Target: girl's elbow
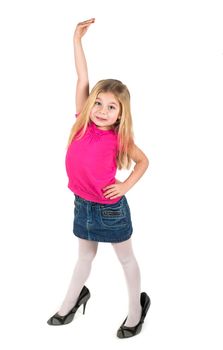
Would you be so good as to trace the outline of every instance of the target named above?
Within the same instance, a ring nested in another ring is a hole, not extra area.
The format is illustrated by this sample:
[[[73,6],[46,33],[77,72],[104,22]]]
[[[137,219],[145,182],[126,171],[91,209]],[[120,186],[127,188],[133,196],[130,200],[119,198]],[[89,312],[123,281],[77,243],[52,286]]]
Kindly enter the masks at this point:
[[[146,170],[149,166],[149,160],[146,156],[145,159],[145,161],[144,159]]]
[[[144,169],[145,170],[148,168],[149,164],[149,159],[146,157],[142,158],[139,162],[140,165],[141,163],[141,165]]]

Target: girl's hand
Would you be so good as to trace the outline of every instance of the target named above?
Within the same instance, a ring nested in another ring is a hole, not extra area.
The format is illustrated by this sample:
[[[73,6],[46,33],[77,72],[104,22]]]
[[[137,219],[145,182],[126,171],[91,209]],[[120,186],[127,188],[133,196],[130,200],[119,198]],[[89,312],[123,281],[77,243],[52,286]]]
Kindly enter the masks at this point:
[[[79,23],[77,24],[73,37],[74,42],[76,40],[80,40],[87,31],[89,26],[93,23],[95,22],[95,18],[93,18]]]
[[[128,188],[126,184],[121,182],[118,180],[115,181],[119,183],[109,185],[103,188],[105,198],[113,199],[124,195],[128,190]]]

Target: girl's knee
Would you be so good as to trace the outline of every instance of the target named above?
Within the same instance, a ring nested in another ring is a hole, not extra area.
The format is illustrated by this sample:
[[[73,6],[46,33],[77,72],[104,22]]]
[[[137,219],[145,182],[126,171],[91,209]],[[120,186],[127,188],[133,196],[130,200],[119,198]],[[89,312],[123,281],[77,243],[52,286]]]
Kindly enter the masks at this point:
[[[97,251],[98,250],[91,250],[87,252],[86,251],[79,254],[79,260],[85,261],[87,263],[91,263],[94,259],[96,255]]]
[[[131,264],[136,261],[135,260],[135,259],[133,255],[123,256],[122,255],[120,256],[119,254],[118,258],[121,264],[124,266]]]
[[[135,257],[131,246],[131,242],[129,241],[128,243],[127,241],[123,243],[118,243],[112,244],[116,254],[119,260],[122,265],[127,265],[135,261]]]

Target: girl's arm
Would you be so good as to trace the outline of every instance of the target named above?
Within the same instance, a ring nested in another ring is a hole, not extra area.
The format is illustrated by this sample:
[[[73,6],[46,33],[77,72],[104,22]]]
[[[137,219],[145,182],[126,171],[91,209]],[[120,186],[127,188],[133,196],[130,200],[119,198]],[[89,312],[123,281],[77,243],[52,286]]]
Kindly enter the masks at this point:
[[[73,37],[74,52],[75,64],[77,74],[76,95],[76,112],[81,112],[86,101],[89,95],[89,84],[87,64],[81,40],[84,34],[87,32],[88,28],[95,20],[94,18],[91,19],[77,24]]]
[[[105,198],[109,198],[112,199],[125,195],[126,192],[130,190],[130,188],[134,186],[137,181],[141,178],[147,169],[149,165],[149,160],[142,150],[134,144],[129,151],[129,155],[131,158],[136,164],[135,163],[134,169],[129,176],[123,183],[118,180],[117,179],[115,184],[109,185],[103,188]]]
[[[124,182],[124,183],[126,187],[127,191],[141,178],[147,169],[149,165],[149,160],[142,150],[134,144],[129,153],[130,156],[132,160],[136,163],[133,170],[129,176]]]

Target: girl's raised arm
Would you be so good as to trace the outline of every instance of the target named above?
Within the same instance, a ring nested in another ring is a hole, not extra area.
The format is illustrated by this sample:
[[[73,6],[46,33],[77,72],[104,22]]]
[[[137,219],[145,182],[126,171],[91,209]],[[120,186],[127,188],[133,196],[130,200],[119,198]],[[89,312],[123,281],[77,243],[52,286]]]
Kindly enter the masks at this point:
[[[81,22],[77,24],[73,37],[74,52],[75,64],[77,74],[76,95],[76,113],[77,113],[81,112],[86,101],[89,95],[89,84],[87,64],[83,49],[81,40],[84,34],[87,32],[88,28],[95,20],[93,17],[92,19]]]

